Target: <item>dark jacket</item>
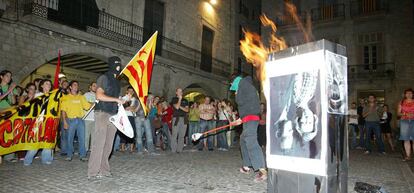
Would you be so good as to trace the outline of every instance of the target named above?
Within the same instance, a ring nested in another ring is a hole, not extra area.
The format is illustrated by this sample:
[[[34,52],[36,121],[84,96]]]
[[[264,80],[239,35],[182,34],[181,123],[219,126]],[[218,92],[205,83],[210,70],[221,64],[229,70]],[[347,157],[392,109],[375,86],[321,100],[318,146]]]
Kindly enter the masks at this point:
[[[239,85],[236,96],[236,102],[238,106],[238,111],[241,119],[248,115],[259,115],[260,113],[260,102],[258,93],[256,89],[253,84],[252,77],[248,76],[242,79],[241,78]]]

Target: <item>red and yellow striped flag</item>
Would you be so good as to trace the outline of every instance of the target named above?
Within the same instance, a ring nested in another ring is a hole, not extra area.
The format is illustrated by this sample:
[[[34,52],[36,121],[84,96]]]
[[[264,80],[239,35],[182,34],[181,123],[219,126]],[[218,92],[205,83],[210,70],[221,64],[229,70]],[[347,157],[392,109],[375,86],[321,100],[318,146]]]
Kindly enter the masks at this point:
[[[158,32],[156,31],[151,37],[137,53],[131,60],[127,65],[121,72],[127,76],[131,85],[137,94],[138,97],[141,104],[141,106],[144,110],[146,116],[148,112],[146,105],[146,101],[148,94],[150,83],[155,53],[157,36]]]

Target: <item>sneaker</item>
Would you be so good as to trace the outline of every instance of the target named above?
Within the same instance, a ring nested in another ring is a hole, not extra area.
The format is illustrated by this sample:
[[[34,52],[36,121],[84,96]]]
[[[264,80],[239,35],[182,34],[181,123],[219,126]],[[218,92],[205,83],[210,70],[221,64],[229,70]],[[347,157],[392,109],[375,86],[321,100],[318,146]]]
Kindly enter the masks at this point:
[[[221,148],[221,151],[227,151],[229,150],[225,148]]]
[[[388,154],[386,152],[382,152],[379,154],[386,155]]]
[[[64,161],[72,161],[72,157],[68,157],[64,159],[66,160]]]
[[[107,178],[112,178],[113,177],[112,173],[109,172],[105,174],[101,174],[99,175]]]
[[[96,181],[101,180],[104,176],[99,174],[95,176],[88,176],[87,180],[88,178],[88,181]]]
[[[256,175],[254,181],[257,182],[262,182],[267,180],[267,171],[265,170],[260,170]]]
[[[363,153],[365,154],[370,154],[370,150],[369,152],[368,150]]]
[[[358,146],[354,149],[360,150],[364,149],[360,146]]]
[[[88,161],[88,158],[87,157],[84,157],[80,158],[80,161]]]
[[[53,164],[52,163],[51,161],[45,161],[47,162],[42,162],[42,164],[49,165]]]
[[[246,167],[244,166],[240,168],[239,171],[244,174],[249,174],[251,170],[249,167]]]
[[[155,152],[151,152],[150,155],[153,156],[157,156],[162,154],[160,154]]]

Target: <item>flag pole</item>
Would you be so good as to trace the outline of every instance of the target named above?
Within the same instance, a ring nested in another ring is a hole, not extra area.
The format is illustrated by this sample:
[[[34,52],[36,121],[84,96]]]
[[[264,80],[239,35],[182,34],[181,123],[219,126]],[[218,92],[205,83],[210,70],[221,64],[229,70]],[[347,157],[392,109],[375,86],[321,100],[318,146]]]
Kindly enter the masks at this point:
[[[136,55],[139,54],[140,50],[145,47],[146,47],[146,46],[149,42],[148,40],[140,49],[137,53],[138,54],[135,54],[132,58],[123,69],[119,74],[118,76],[120,76],[123,72],[128,66],[128,64],[132,63],[130,62],[133,61]],[[158,34],[158,31],[155,31],[153,35],[149,38],[149,40],[151,39]]]

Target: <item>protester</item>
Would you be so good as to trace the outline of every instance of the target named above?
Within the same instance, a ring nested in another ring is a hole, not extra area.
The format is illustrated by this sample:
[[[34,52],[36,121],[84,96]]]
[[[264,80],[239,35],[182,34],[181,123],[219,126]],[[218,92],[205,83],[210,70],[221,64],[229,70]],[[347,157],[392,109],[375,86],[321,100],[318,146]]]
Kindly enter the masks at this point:
[[[368,100],[369,103],[364,107],[363,112],[363,116],[365,120],[366,136],[366,149],[365,154],[370,154],[371,152],[371,142],[370,137],[372,132],[374,132],[376,141],[378,146],[379,153],[384,154],[385,154],[383,141],[382,139],[380,126],[379,124],[380,120],[377,103],[376,102],[376,97],[372,94],[370,94]]]
[[[85,150],[88,152],[90,149],[91,134],[94,132],[95,126],[95,119],[94,110],[93,110],[89,112],[89,113],[85,118]],[[97,86],[96,82],[92,82],[89,86],[89,91],[84,94],[85,97],[88,102],[92,105],[96,102],[96,92]]]
[[[123,104],[124,102],[119,98],[120,94],[120,81],[116,78],[119,74],[121,69],[121,61],[119,57],[113,56],[108,59],[108,71],[104,74],[98,77],[97,82],[97,86],[96,97],[99,102],[95,108],[95,130],[92,134],[92,144],[90,158],[88,164],[88,179],[98,179],[104,177],[109,177],[113,175],[110,173],[109,158],[112,148],[115,133],[117,129],[109,120],[109,118],[117,113],[118,109],[117,104]]]
[[[34,83],[36,87],[36,91],[35,94],[38,95],[36,94],[40,93],[40,82],[44,79],[39,78],[35,78],[37,79],[34,79],[33,83]]]
[[[349,129],[352,134],[352,142],[350,147],[353,149],[357,147],[357,139],[356,139],[358,124],[358,116],[356,107],[356,103],[354,101],[351,105],[350,109],[348,110],[349,122],[348,120]]]
[[[190,107],[189,112],[188,117],[189,115],[189,127],[188,136],[189,136],[188,140],[188,144],[192,144],[192,141],[191,136],[195,133],[199,133],[200,131],[199,132],[200,124],[199,126],[200,118],[200,114],[198,102],[195,102],[191,103],[191,101],[189,105]]]
[[[230,120],[230,113],[231,109],[227,106],[227,100],[224,99],[218,103],[217,114],[218,118],[216,127],[217,126],[218,127],[226,125],[228,125]],[[227,142],[227,136],[226,138],[227,129],[225,129],[223,130],[218,132],[217,137],[217,146],[219,151],[228,151],[229,146]]]
[[[241,152],[243,160],[243,164],[239,171],[242,173],[247,174],[251,171],[250,167],[252,167],[257,173],[255,177],[255,181],[265,181],[267,178],[267,171],[265,167],[264,156],[260,147],[258,143],[257,136],[257,130],[260,118],[259,116],[260,110],[260,103],[259,96],[250,76],[245,77],[237,76],[233,81],[230,90],[235,91],[236,97],[236,102],[238,106],[238,110],[240,118],[234,122],[238,124],[243,124],[243,131],[240,137]]]
[[[91,105],[86,99],[84,95],[79,94],[79,83],[76,81],[71,81],[69,84],[69,93],[63,97],[61,104],[61,108],[63,124],[64,129],[68,130],[68,134],[67,145],[68,145],[66,161],[72,161],[74,150],[73,146],[75,134],[76,133],[78,140],[80,159],[82,161],[88,161],[87,154],[85,144],[85,123],[83,119],[82,119],[85,113],[84,111],[90,109]]]
[[[381,131],[383,135],[384,142],[387,141],[390,146],[392,152],[396,151],[395,150],[392,137],[392,130],[391,126],[392,114],[388,109],[388,105],[384,104],[383,109],[382,115],[380,119],[380,123]]]
[[[265,103],[261,103],[260,106],[260,118],[257,135],[258,135],[258,142],[263,151],[264,149],[265,151],[266,143],[266,107]]]
[[[44,95],[48,96],[52,86],[52,82],[46,78],[39,83],[39,93],[35,94],[35,97],[39,96]],[[43,148],[41,154],[41,159],[43,164],[47,164],[48,165],[52,163],[53,159],[53,153],[52,149],[47,148]],[[26,155],[24,161],[24,165],[27,166],[31,165],[33,161],[33,159],[36,155],[39,149],[35,149],[37,150],[28,150],[26,153]],[[43,104],[47,104],[47,102],[43,100]]]
[[[209,96],[205,96],[204,98],[204,102],[199,106],[200,122],[200,133],[202,133],[211,129],[214,128],[213,121],[214,123],[214,117],[216,110],[211,102],[211,98]],[[207,137],[207,144],[209,152],[214,150],[213,135],[211,135]],[[201,151],[203,150],[205,139],[201,139],[198,145],[198,150]]]
[[[171,140],[171,133],[170,131],[172,127],[172,120],[173,110],[171,106],[169,105],[167,101],[164,101],[160,104],[162,104],[162,110],[161,114],[162,128],[160,132],[165,138],[163,138],[163,140],[161,144],[161,149],[165,150],[167,149],[171,149],[171,144],[170,146]]]
[[[136,137],[135,139],[136,143],[136,147],[138,154],[143,154],[144,149],[143,140],[143,135],[145,132],[145,145],[150,155],[159,155],[159,154],[155,152],[155,146],[154,148],[153,138],[150,120],[149,118],[145,116],[144,109],[145,107],[143,108],[141,103],[138,103],[135,110],[136,114],[135,120],[136,130]],[[150,103],[151,100],[148,100],[147,103]]]
[[[20,106],[27,102],[32,101],[30,100],[34,99],[35,94],[36,90],[36,87],[34,83],[28,83],[25,88],[25,91],[23,91],[27,94],[21,96],[19,99],[18,105]],[[26,156],[26,151],[18,151],[17,154],[17,158],[18,156],[19,160],[24,160],[25,154]]]
[[[358,120],[358,125],[359,133],[360,137],[359,146],[356,147],[356,149],[365,149],[365,140],[366,136],[365,135],[366,131],[365,124],[365,119],[363,115],[363,110],[365,106],[365,102],[363,98],[359,99],[359,104],[357,108]]]
[[[135,92],[132,86],[128,86],[126,95],[122,97],[122,100],[125,101],[124,105],[127,116],[133,129],[134,135],[134,137],[136,132],[135,115],[135,111],[137,104],[137,99],[134,95]],[[127,143],[128,144],[130,144],[130,151],[131,153],[135,151],[135,140],[132,138],[130,138],[125,135],[121,133],[120,136],[120,143],[121,147],[120,148],[120,152],[125,152]]]
[[[172,131],[171,148],[173,153],[174,152],[180,153],[183,151],[184,143],[184,139],[186,132],[188,121],[189,104],[187,100],[183,98],[183,93],[181,88],[177,88],[176,91],[176,95],[172,100],[171,104],[173,105],[173,117],[172,124],[173,122]]]
[[[9,70],[4,70],[0,72],[0,112],[10,107],[14,104],[16,103],[16,98],[17,92],[15,88],[16,84],[12,82],[12,74]],[[13,162],[17,162],[17,159],[15,153],[11,153],[11,154],[4,155],[5,162],[6,161]],[[1,155],[0,158],[0,163],[1,161],[2,157]]]
[[[397,112],[400,117],[400,136],[399,140],[405,141],[404,142],[405,156],[402,161],[406,161],[411,160],[412,152],[414,149],[414,142],[413,144],[414,136],[414,109],[413,90],[410,88],[404,91],[404,99],[398,104],[398,108]]]

